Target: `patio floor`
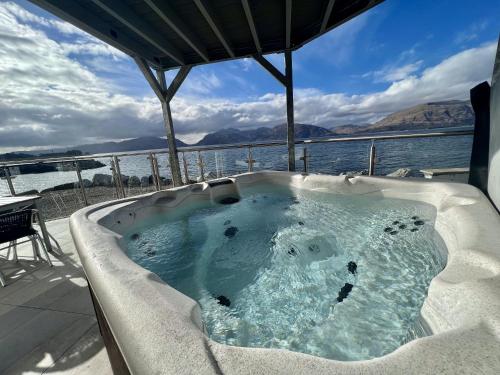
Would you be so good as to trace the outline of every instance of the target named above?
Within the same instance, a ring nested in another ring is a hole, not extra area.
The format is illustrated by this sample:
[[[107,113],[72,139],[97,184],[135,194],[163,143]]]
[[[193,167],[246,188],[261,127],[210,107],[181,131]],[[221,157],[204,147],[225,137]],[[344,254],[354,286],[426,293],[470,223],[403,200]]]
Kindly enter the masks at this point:
[[[8,285],[0,290],[0,374],[81,374],[104,375],[112,373],[107,353],[100,335],[85,277],[69,231],[69,219],[65,218],[48,222],[46,227],[59,243],[61,251],[55,250],[58,254],[50,254],[54,266],[50,268],[46,262],[34,262],[31,244],[18,245],[19,263],[5,261],[6,250],[1,251],[0,268],[6,277]]]

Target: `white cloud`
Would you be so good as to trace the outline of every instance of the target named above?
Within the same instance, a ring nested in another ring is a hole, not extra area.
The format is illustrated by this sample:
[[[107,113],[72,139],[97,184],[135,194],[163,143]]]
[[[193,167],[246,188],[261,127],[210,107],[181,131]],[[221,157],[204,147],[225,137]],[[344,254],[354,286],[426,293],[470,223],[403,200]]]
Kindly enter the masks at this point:
[[[476,22],[471,25],[466,29],[458,33],[455,37],[454,42],[457,44],[464,44],[472,41],[478,38],[480,33],[486,29],[488,25],[488,21],[482,20],[483,21]]]
[[[362,75],[363,79],[364,78],[370,77],[374,79],[374,82],[390,82],[399,81],[408,78],[412,74],[418,71],[421,67],[423,63],[423,60],[420,60],[413,63],[406,64],[401,66],[388,66],[383,68],[379,70],[369,72]]]
[[[47,37],[45,27],[59,28],[58,24],[41,25],[41,21],[13,3],[0,3],[0,127],[0,148],[8,148],[59,145],[72,145],[101,140],[129,138],[146,135],[164,136],[159,102],[153,94],[143,97],[118,94],[114,84],[92,72],[93,66],[73,56],[91,55],[93,63],[105,61],[112,65],[114,59],[126,59],[121,55],[101,47],[94,38],[88,37],[89,45],[82,45],[78,36],[74,43],[54,41]],[[311,88],[295,89],[295,121],[327,126],[349,123],[364,123],[374,121],[387,114],[422,102],[450,99],[466,99],[472,86],[491,77],[496,43],[492,42],[459,53],[419,73],[421,62],[386,70],[382,77],[393,80],[386,90],[360,95],[348,95],[344,93],[327,93]],[[175,129],[180,138],[192,140],[208,132],[225,127],[244,127],[272,126],[285,121],[285,98],[282,92],[266,94],[256,98],[219,98],[208,94],[223,83],[207,68],[194,68],[172,103]],[[136,70],[133,79],[140,77],[140,72]]]
[[[53,19],[44,18],[27,11],[23,8],[16,4],[12,2],[6,2],[1,5],[3,9],[8,11],[11,15],[15,16],[17,20],[27,23],[33,23],[43,27],[56,29],[58,31],[63,34],[70,35],[78,35],[82,37],[88,38],[90,35],[72,25],[68,23]]]

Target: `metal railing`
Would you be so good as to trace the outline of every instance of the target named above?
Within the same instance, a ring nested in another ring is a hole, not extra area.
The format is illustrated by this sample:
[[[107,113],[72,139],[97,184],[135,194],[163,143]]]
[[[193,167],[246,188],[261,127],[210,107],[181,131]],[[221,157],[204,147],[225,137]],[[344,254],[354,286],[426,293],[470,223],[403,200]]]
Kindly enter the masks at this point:
[[[12,168],[28,165],[60,163],[64,164],[71,163],[76,174],[75,190],[80,192],[78,199],[85,205],[94,204],[96,200],[90,198],[88,192],[89,188],[88,183],[82,177],[80,162],[86,160],[105,159],[109,158],[113,184],[116,198],[124,198],[130,194],[130,186],[125,186],[126,180],[121,171],[120,164],[121,158],[132,156],[147,156],[151,172],[147,186],[148,191],[158,191],[170,185],[168,178],[160,175],[160,166],[158,160],[159,155],[169,154],[166,149],[115,153],[107,153],[79,156],[48,158],[39,158],[24,160],[0,161],[0,170],[2,170],[11,195],[16,195],[15,186],[13,182]],[[204,146],[191,146],[178,148],[178,152],[182,157],[182,167],[184,178],[184,183],[190,183],[197,180],[202,181],[224,175],[224,155],[219,152],[234,149],[246,149],[246,157],[243,161],[247,167],[237,172],[253,171],[256,164],[254,150],[258,148],[285,146],[286,141],[270,141],[264,142],[231,144]],[[309,163],[312,156],[307,146],[314,144],[353,142],[367,141],[372,143],[369,149],[367,168],[369,175],[374,175],[377,159],[375,141],[461,136],[473,135],[473,129],[461,130],[435,132],[401,133],[323,138],[297,140],[294,144],[303,146],[302,155],[298,158],[303,164],[302,171],[307,174],[310,169]],[[206,172],[206,163],[203,153],[208,151],[215,151],[215,165],[216,171],[215,175]],[[190,175],[193,171],[195,165],[198,174],[197,178],[192,179]],[[190,165],[188,154],[195,156]]]

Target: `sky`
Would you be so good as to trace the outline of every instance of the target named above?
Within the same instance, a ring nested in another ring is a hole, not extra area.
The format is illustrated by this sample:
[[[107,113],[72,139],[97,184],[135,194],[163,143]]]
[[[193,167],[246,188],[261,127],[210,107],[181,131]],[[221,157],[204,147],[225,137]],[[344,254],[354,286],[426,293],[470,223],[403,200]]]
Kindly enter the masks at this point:
[[[295,121],[329,128],[340,125],[373,123],[393,112],[425,102],[453,99],[468,99],[470,87],[490,79],[500,30],[500,0],[387,0],[380,5],[340,26],[296,51],[293,55],[295,107]],[[0,151],[42,149],[147,136],[164,136],[160,103],[130,57],[26,1],[0,1]],[[194,67],[171,103],[176,137],[192,144],[208,133],[224,128],[248,129],[263,126],[273,126],[285,122],[286,111],[283,87],[259,65],[250,59]],[[279,68],[284,69],[283,55],[275,54],[266,57]],[[167,74],[168,79],[176,75],[173,71]]]

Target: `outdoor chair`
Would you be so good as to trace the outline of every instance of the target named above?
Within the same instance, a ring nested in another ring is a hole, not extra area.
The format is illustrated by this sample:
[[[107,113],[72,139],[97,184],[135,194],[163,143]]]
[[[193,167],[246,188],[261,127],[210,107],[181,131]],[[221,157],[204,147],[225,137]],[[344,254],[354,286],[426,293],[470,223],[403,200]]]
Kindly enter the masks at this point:
[[[44,243],[37,231],[33,227],[33,222],[39,211],[32,209],[25,209],[27,210],[17,211],[0,215],[0,246],[8,242],[8,246],[0,247],[0,251],[7,249],[8,253],[5,259],[9,260],[10,253],[12,250],[12,260],[16,262],[18,261],[17,252],[17,245],[30,241],[32,244],[34,260],[43,260],[40,255],[40,248],[38,243],[40,243],[42,251],[48,264],[52,267],[52,262],[51,261]],[[6,281],[0,270],[0,283],[2,286],[6,286]],[[27,238],[26,240],[19,242],[20,238]]]

